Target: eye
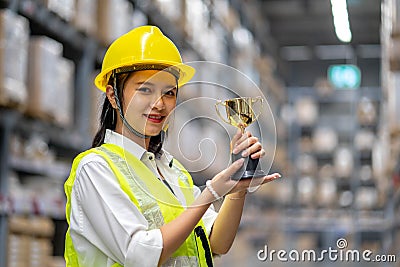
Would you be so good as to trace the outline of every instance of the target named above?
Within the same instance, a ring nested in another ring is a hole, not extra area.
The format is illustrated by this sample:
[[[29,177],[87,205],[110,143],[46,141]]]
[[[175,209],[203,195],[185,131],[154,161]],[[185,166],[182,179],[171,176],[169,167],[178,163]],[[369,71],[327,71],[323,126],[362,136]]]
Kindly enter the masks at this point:
[[[151,89],[147,87],[140,87],[136,89],[138,90],[137,91],[145,93],[151,93]]]
[[[175,88],[170,90],[169,90],[164,93],[163,95],[174,97],[176,96],[176,89]]]

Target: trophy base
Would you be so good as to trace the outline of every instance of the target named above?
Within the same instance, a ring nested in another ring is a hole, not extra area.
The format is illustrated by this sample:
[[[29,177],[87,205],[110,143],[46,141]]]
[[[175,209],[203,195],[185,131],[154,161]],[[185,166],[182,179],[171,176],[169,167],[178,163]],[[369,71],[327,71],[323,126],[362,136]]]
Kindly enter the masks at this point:
[[[243,179],[260,178],[264,177],[267,175],[264,171],[260,170],[247,170],[243,172],[241,176],[239,171],[235,174],[237,175],[233,175],[232,174],[231,179],[234,180],[238,181]]]
[[[241,179],[258,178],[265,177],[267,175],[264,171],[260,170],[246,170],[240,178]]]
[[[244,157],[245,161],[241,169],[239,169],[236,173],[231,176],[231,179],[237,181],[243,179],[259,178],[263,177],[267,175],[264,171],[260,169],[259,163],[259,159],[253,159],[250,157]],[[240,154],[232,154],[231,156],[233,162],[241,158]]]

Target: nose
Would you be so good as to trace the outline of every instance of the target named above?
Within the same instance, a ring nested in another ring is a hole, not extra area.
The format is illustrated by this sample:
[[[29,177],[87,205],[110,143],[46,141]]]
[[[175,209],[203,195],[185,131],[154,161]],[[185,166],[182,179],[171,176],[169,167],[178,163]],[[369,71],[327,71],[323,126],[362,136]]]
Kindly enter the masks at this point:
[[[163,110],[165,108],[165,104],[163,98],[163,96],[162,95],[158,95],[154,102],[153,103],[152,108],[154,108],[159,110]]]

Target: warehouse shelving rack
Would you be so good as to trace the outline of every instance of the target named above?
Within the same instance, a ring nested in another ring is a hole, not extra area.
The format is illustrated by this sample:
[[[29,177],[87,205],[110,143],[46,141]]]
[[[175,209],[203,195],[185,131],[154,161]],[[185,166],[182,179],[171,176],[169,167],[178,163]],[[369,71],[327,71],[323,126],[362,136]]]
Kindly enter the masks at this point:
[[[50,145],[63,157],[71,159],[77,154],[90,146],[89,123],[90,106],[86,101],[90,99],[91,75],[95,69],[96,63],[102,56],[102,50],[96,39],[79,31],[56,14],[47,9],[37,1],[27,0],[2,0],[0,4],[2,8],[7,8],[25,17],[29,20],[32,35],[45,35],[62,43],[64,47],[64,57],[74,61],[76,68],[74,87],[75,92],[74,107],[74,126],[68,129],[59,127],[39,119],[32,119],[15,109],[0,108],[0,140],[1,144],[0,155],[0,254],[0,266],[7,266],[8,215],[11,213],[8,196],[8,174],[10,170],[37,175],[53,175],[65,179],[69,174],[69,166],[59,165],[47,166],[34,164],[28,160],[9,157],[10,141],[13,134],[17,133],[29,136],[33,132],[42,133],[48,140]]]
[[[6,249],[8,233],[8,218],[7,214],[9,209],[6,197],[8,193],[8,182],[6,177],[8,177],[9,159],[8,155],[9,147],[9,143],[10,137],[12,133],[12,129],[17,119],[15,113],[11,112],[2,112],[2,116],[0,116],[0,178],[0,266],[6,266],[6,262],[7,256]]]
[[[71,158],[78,153],[90,147],[89,122],[90,107],[86,101],[90,98],[91,76],[96,67],[102,59],[106,49],[94,37],[84,34],[36,1],[30,0],[2,0],[0,4],[2,8],[7,8],[29,19],[32,34],[46,35],[64,44],[64,53],[66,57],[74,61],[76,65],[74,112],[74,129],[63,129],[42,121],[29,119],[16,110],[0,108],[0,140],[1,144],[0,157],[0,266],[6,266],[7,258],[8,215],[10,211],[9,203],[7,198],[8,190],[8,174],[10,169],[21,171],[28,173],[45,175],[50,174],[57,174],[65,177],[69,174],[64,166],[53,167],[32,165],[29,161],[19,159],[9,158],[9,153],[11,136],[16,132],[29,133],[32,129],[45,134],[51,144],[59,148],[63,153],[68,152],[67,156]],[[152,9],[148,9],[147,13],[160,23],[166,26],[168,33],[178,37],[178,43],[183,43],[184,38],[182,34],[173,30],[168,21]]]
[[[282,223],[284,231],[289,235],[295,236],[301,233],[314,233],[319,235],[322,248],[334,247],[338,238],[350,233],[355,248],[359,248],[367,230],[376,234],[370,238],[377,238],[381,243],[381,253],[388,253],[393,239],[392,233],[394,220],[393,209],[393,200],[389,195],[384,206],[366,210],[359,209],[354,203],[348,207],[341,207],[337,206],[326,209],[320,208],[316,202],[309,207],[300,207],[296,201],[297,197],[298,179],[302,175],[296,168],[293,177],[294,192],[291,205],[286,208],[285,219]],[[366,96],[379,105],[382,96],[380,88],[360,88],[356,90],[337,90],[327,97],[319,96],[315,88],[305,88],[288,88],[288,103],[294,105],[299,98],[306,96],[311,97],[316,101],[320,111],[328,105],[346,105],[348,109],[348,115],[336,117],[334,113],[332,117],[321,118],[322,114],[314,125],[306,127],[305,132],[312,132],[316,126],[328,126],[339,133],[339,145],[344,142],[351,147],[354,163],[354,169],[345,186],[354,194],[362,185],[358,176],[362,161],[366,161],[371,165],[371,155],[357,150],[353,143],[355,133],[362,128],[357,119],[357,104],[362,97]],[[289,126],[288,147],[291,162],[295,165],[296,160],[300,153],[297,142],[301,138],[304,127],[295,122]],[[311,153],[319,162],[333,162],[333,155]],[[378,125],[366,126],[376,130]],[[339,179],[335,179],[338,186],[342,184]],[[375,130],[374,135],[378,134]]]
[[[381,65],[382,87],[384,94],[381,109],[382,131],[387,135],[385,140],[383,140],[384,144],[388,149],[388,157],[385,163],[385,174],[389,176],[392,180],[392,190],[391,195],[393,199],[392,207],[394,222],[392,232],[392,236],[394,240],[392,247],[393,252],[398,252],[400,244],[400,218],[399,214],[400,208],[400,144],[399,106],[399,84],[400,60],[398,51],[400,36],[400,0],[383,0],[381,7],[382,12],[381,35]]]
[[[8,218],[11,212],[8,197],[8,175],[10,170],[27,173],[43,175],[52,174],[66,178],[68,170],[67,166],[59,165],[55,166],[33,165],[29,161],[9,157],[10,141],[15,133],[28,135],[33,132],[37,132],[43,134],[58,154],[65,158],[71,159],[80,152],[90,147],[90,126],[89,122],[90,106],[87,102],[90,97],[90,90],[92,86],[92,74],[100,65],[106,49],[96,38],[80,31],[41,4],[39,0],[0,0],[0,8],[6,8],[29,19],[31,35],[45,35],[63,44],[65,57],[75,62],[76,67],[75,71],[74,96],[74,126],[68,129],[59,127],[41,120],[29,118],[18,110],[5,108],[0,108],[0,241],[0,266],[7,266],[7,252]],[[204,60],[204,56],[195,49],[187,42],[186,35],[181,28],[177,27],[157,10],[149,1],[139,0],[129,0],[135,7],[140,10],[148,17],[151,24],[162,25],[164,33],[168,36],[173,36],[174,41],[180,49],[190,50],[200,60]],[[228,54],[231,44],[227,39]],[[241,2],[233,1],[236,5]]]

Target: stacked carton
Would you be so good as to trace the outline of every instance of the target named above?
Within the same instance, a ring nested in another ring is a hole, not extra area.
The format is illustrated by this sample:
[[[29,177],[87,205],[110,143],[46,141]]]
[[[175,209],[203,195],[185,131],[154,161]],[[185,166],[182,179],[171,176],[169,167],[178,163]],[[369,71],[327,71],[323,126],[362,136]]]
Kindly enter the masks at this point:
[[[56,96],[53,103],[53,109],[55,121],[58,125],[67,126],[71,126],[73,122],[73,100],[74,78],[75,65],[72,61],[62,57],[58,59],[57,71],[58,87],[55,88],[57,92]]]
[[[9,10],[1,10],[0,13],[0,105],[2,106],[23,107],[27,99],[26,78],[26,70],[28,55],[29,25],[27,20]]]
[[[49,218],[43,217],[37,217],[15,216],[10,217],[10,230],[8,246],[8,267],[32,267],[47,266],[51,260],[52,250],[51,238],[54,233],[54,227],[53,223]]]
[[[63,46],[56,41],[44,36],[38,36],[32,37],[29,46],[29,67],[28,71],[29,87],[28,113],[33,116],[59,124],[61,126],[70,126],[72,122],[73,85],[74,73],[74,63],[62,57]]]
[[[69,21],[74,17],[76,9],[75,8],[75,0],[42,0],[43,4],[50,10],[58,14],[59,16],[67,21]]]
[[[90,35],[91,35],[95,36],[96,32],[96,27],[97,11],[98,1],[96,0],[76,0],[76,10],[75,15],[72,21],[73,25],[78,29]]]
[[[132,27],[133,23],[133,7],[131,3],[126,0],[98,0],[98,10],[97,17],[98,15],[97,35],[98,39],[104,44],[107,45],[123,34],[127,33]]]

